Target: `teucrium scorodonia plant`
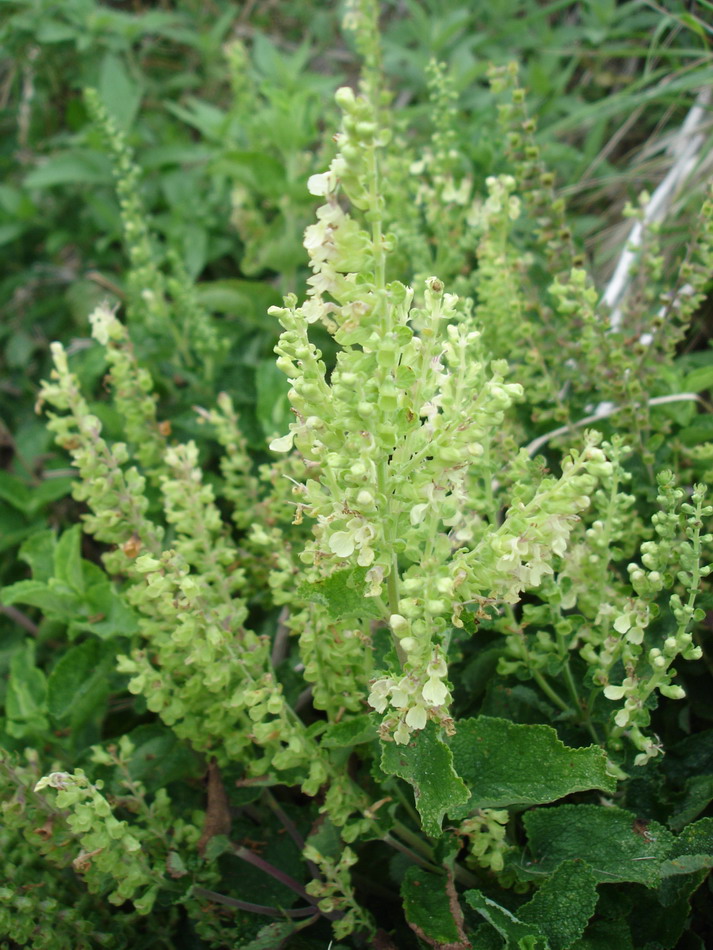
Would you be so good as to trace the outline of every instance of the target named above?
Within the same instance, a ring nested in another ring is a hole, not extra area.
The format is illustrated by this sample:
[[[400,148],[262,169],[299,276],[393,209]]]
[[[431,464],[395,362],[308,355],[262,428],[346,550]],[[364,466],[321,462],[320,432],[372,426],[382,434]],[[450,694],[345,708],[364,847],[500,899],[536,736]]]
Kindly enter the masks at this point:
[[[137,359],[129,333],[110,306],[100,306],[91,317],[93,336],[107,353],[109,387],[122,419],[124,441],[112,441],[88,403],[60,343],[53,344],[54,370],[41,392],[56,440],[73,458],[86,532],[106,547],[103,563],[139,633],[122,638],[115,666],[140,704],[208,763],[207,816],[185,816],[163,788],[152,797],[128,773],[134,746],[96,746],[83,768],[57,769],[31,786],[48,808],[90,889],[147,915],[163,892],[204,923],[195,902],[221,889],[217,860],[226,853],[268,873],[307,905],[287,912],[287,922],[324,915],[338,939],[374,932],[351,874],[362,841],[382,841],[415,863],[400,881],[407,919],[415,933],[436,947],[470,946],[455,884],[469,885],[468,903],[498,930],[479,887],[527,889],[535,876],[518,847],[511,811],[595,789],[613,796],[624,769],[646,765],[661,749],[649,726],[656,697],[682,698],[673,662],[701,658],[692,636],[710,513],[703,485],[686,494],[667,470],[658,475],[658,510],[646,528],[630,485],[628,440],[571,425],[568,452],[533,461],[525,448],[529,409],[562,399],[579,366],[534,343],[545,304],[532,305],[531,256],[522,253],[511,234],[525,207],[537,207],[543,195],[517,194],[535,167],[520,162],[520,180],[504,171],[479,184],[456,167],[453,97],[442,67],[430,69],[437,134],[419,162],[397,141],[381,87],[373,3],[347,7],[365,66],[360,90],[342,87],[335,96],[343,117],[332,164],[306,184],[321,203],[303,238],[311,272],[303,301],[292,294],[270,312],[281,322],[276,364],[287,377],[294,421],[271,439],[262,465],[255,466],[229,393],[197,411],[206,438],[180,441],[159,418],[150,376]],[[268,790],[260,798],[303,854],[310,879],[305,886],[253,849],[229,840],[234,783],[245,789],[297,788],[310,800],[308,830],[300,830]],[[458,719],[453,700],[462,685],[452,671],[474,648],[472,636],[492,637],[491,676],[558,720],[569,746],[538,719],[513,722],[487,715]],[[581,365],[591,369],[596,293],[563,233],[548,243],[550,319],[565,333],[576,318],[588,341]],[[576,925],[569,947],[585,931],[602,880],[657,884],[670,852],[663,850],[631,858],[658,861],[649,880],[617,866],[597,878],[595,853],[577,868],[588,911]],[[567,863],[581,857],[564,851],[517,924],[544,941],[552,892],[567,888]],[[438,939],[418,913],[419,878],[430,881],[447,924]],[[111,795],[87,774],[91,767],[120,769],[129,796]],[[135,321],[142,296],[137,281],[150,264],[144,226],[131,283]],[[199,355],[222,352],[202,314],[194,343]],[[418,221],[444,242],[451,227],[461,229],[449,253],[433,253]],[[280,910],[222,894],[224,903],[242,911],[280,916]],[[124,213],[135,214],[133,171],[122,166]],[[614,807],[592,833],[595,843],[629,813]],[[167,337],[163,297],[151,311],[151,332]],[[220,473],[204,458],[211,438],[221,448]],[[125,165],[130,160],[114,129],[113,149]],[[535,682],[541,697],[534,701],[517,680]],[[412,247],[418,274],[403,273]],[[455,860],[462,843],[468,846],[467,868]],[[447,272],[430,276],[421,272],[432,261]],[[501,357],[509,341],[516,370]],[[539,818],[526,829],[536,847]]]

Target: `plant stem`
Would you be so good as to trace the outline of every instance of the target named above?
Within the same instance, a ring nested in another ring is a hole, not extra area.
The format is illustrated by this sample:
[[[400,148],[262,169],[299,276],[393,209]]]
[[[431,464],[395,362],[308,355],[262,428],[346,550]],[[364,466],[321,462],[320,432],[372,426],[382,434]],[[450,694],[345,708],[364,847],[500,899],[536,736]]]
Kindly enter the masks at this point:
[[[278,881],[291,890],[310,904],[316,907],[318,903],[316,899],[310,896],[299,882],[278,868],[248,849],[238,845],[233,845],[232,853],[237,857],[258,868]],[[322,914],[329,920],[337,920],[343,916],[341,912],[333,911]]]
[[[245,911],[279,918],[284,917],[296,918],[312,916],[316,917],[314,906],[305,908],[289,909],[280,909],[245,901],[225,895],[216,892],[199,886],[194,886],[192,892],[194,896]]]
[[[407,856],[415,863],[421,867],[439,874],[441,869],[436,865],[428,861],[411,849],[387,833],[382,839],[388,845]]]
[[[430,861],[433,860],[434,853],[432,847],[419,836],[400,821],[394,820],[393,830],[416,851],[420,852],[423,857]]]

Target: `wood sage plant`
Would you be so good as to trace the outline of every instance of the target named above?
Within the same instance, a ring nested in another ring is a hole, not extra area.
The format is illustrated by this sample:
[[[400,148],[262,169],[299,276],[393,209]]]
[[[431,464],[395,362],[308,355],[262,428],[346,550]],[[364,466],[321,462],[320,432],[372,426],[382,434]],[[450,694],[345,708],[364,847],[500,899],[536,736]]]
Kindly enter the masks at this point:
[[[198,409],[189,440],[173,436],[127,327],[106,304],[91,314],[92,335],[105,356],[115,413],[106,426],[84,393],[64,346],[53,343],[54,370],[39,395],[55,439],[73,460],[84,531],[101,547],[104,570],[82,556],[78,526],[20,551],[36,575],[3,591],[4,603],[31,603],[79,639],[46,678],[30,644],[12,670],[8,732],[28,741],[52,721],[76,724],[76,744],[1,762],[6,833],[29,841],[62,882],[71,871],[104,908],[85,938],[105,945],[108,902],[123,917],[115,945],[130,946],[134,927],[146,928],[147,941],[187,920],[203,947],[297,947],[314,926],[314,948],[332,938],[342,947],[520,948],[590,950],[614,919],[628,938],[635,900],[657,921],[674,905],[682,928],[712,856],[710,818],[693,821],[713,795],[690,787],[664,816],[633,813],[631,775],[660,783],[661,741],[651,725],[657,702],[684,698],[675,663],[702,659],[695,633],[711,541],[705,485],[684,488],[667,468],[641,487],[652,461],[642,453],[649,405],[631,443],[600,413],[601,435],[563,411],[567,387],[595,389],[596,291],[560,226],[557,238],[543,224],[525,255],[514,235],[553,184],[528,142],[532,132],[516,82],[505,120],[520,119],[525,142],[504,130],[519,161],[480,182],[458,170],[453,97],[443,67],[431,66],[431,95],[440,110],[432,143],[417,160],[400,136],[381,78],[376,3],[347,3],[347,21],[364,62],[361,85],[335,93],[342,118],[331,163],[305,183],[320,205],[303,238],[310,274],[302,300],[292,293],[270,311],[283,328],[274,352],[288,383],[293,420],[253,457],[229,393]],[[131,194],[137,177],[127,145],[95,102],[94,111],[118,159],[125,233],[141,237],[131,282],[135,322],[141,319],[142,282],[162,292],[151,299],[151,333],[170,340],[170,299],[152,270],[148,229]],[[83,746],[83,729],[107,699],[105,677],[113,676],[138,725],[117,741],[97,729]],[[0,910],[16,941],[34,939],[42,902],[2,887]],[[224,352],[205,313],[194,327],[187,311],[180,335],[188,360]],[[711,202],[701,212],[701,239],[686,271],[699,294],[711,252]],[[582,330],[588,344],[562,361],[556,336]],[[369,888],[369,863],[386,867],[400,891]],[[569,423],[533,440],[547,455],[533,458],[532,417]],[[542,245],[549,282],[540,300],[530,273]],[[146,762],[159,748],[165,779],[154,784]],[[254,897],[256,875],[270,882],[270,904]],[[457,229],[452,248],[431,254],[431,231],[442,244]],[[69,946],[76,916],[64,915],[62,946]],[[616,908],[607,883],[628,886]],[[502,357],[510,335],[513,367]],[[52,888],[53,913],[64,898]],[[558,228],[563,209],[549,208]]]

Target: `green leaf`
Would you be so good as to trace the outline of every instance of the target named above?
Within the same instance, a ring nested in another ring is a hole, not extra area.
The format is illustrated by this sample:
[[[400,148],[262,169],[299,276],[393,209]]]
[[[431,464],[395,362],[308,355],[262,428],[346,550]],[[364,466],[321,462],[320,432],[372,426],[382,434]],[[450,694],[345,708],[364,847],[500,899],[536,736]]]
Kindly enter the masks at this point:
[[[233,850],[233,845],[227,835],[215,835],[209,839],[205,848],[204,855],[204,860],[209,864],[217,860],[222,854],[229,853]]]
[[[138,620],[134,611],[114,589],[110,581],[105,576],[100,582],[89,587],[85,596],[85,608],[88,614],[87,620],[77,620],[74,626],[77,630],[88,631],[102,639],[121,636],[128,637],[138,631]]]
[[[484,922],[477,926],[475,930],[469,930],[469,936],[471,940],[471,945],[479,950],[502,950],[505,945],[503,940],[492,926]]]
[[[26,641],[22,648],[17,650],[10,661],[10,673],[6,697],[7,733],[16,738],[23,738],[37,734],[44,735],[49,731],[46,700],[47,688],[45,675],[42,670],[35,666],[35,651],[34,642]]]
[[[509,911],[477,890],[469,890],[464,894],[466,902],[484,918],[505,940],[505,950],[550,950],[548,942],[537,925],[523,922]]]
[[[708,415],[698,414],[690,425],[680,430],[678,437],[685,445],[690,446],[698,445],[699,443],[713,440],[713,416]]]
[[[187,101],[187,105],[183,105],[167,100],[164,105],[168,111],[187,124],[195,128],[207,139],[222,142],[225,133],[226,113],[210,103],[191,96]]]
[[[230,314],[245,320],[251,320],[265,328],[265,312],[269,307],[280,303],[279,293],[271,286],[259,281],[251,281],[236,279],[224,279],[198,283],[195,288],[196,297],[201,305],[210,311]]]
[[[611,919],[595,920],[587,929],[583,937],[572,946],[571,950],[634,950],[630,929],[625,919]]]
[[[518,916],[523,922],[537,924],[548,940],[552,950],[567,950],[584,932],[597,904],[597,880],[588,865],[578,860],[564,861],[543,883],[530,901],[519,909]]]
[[[698,367],[685,376],[681,385],[682,391],[698,393],[705,390],[709,390],[713,385],[713,365],[707,365]]]
[[[286,921],[270,923],[261,928],[255,938],[246,943],[235,944],[236,950],[280,950],[284,945],[284,941],[292,935],[295,931],[295,924]]]
[[[308,601],[321,604],[327,608],[331,619],[336,621],[351,618],[378,619],[382,616],[381,611],[373,599],[364,596],[366,568],[349,568],[336,572],[320,582],[300,585],[297,592],[299,596]]]
[[[128,734],[135,748],[129,766],[131,778],[142,783],[150,793],[180,779],[197,776],[203,769],[198,758],[187,745],[180,741],[172,731],[160,724],[149,724],[137,727]]]
[[[28,225],[18,222],[0,224],[0,246],[12,242],[25,231]]]
[[[401,777],[413,786],[416,806],[420,814],[424,832],[431,837],[438,837],[441,833],[441,823],[445,814],[468,801],[471,794],[454,769],[452,753],[441,738],[439,729],[430,721],[425,729],[413,734],[408,745],[404,746],[391,742],[382,742],[381,767],[385,773]]]
[[[216,164],[216,171],[227,174],[233,179],[240,182],[249,188],[253,194],[269,196],[280,199],[287,188],[285,169],[282,163],[266,152],[230,150],[224,153]]]
[[[22,514],[0,500],[0,552],[15,547],[25,539],[32,532],[33,528]]]
[[[674,841],[673,835],[663,826],[655,822],[639,823],[634,814],[619,808],[588,804],[566,805],[529,811],[522,817],[534,859],[518,869],[531,878],[551,873],[564,861],[578,859],[589,864],[597,881],[611,883],[628,881],[641,883],[653,888],[661,881],[661,866],[668,856]]]
[[[52,19],[44,17],[38,24],[36,37],[38,42],[44,44],[59,43],[72,41],[76,39],[76,28],[72,25]]]
[[[123,60],[112,52],[106,52],[101,62],[98,88],[99,94],[109,114],[113,117],[120,129],[126,131],[131,128],[139,108],[142,93],[140,87],[130,75]]]
[[[53,557],[56,544],[56,534],[51,528],[35,533],[25,540],[19,550],[18,557],[27,563],[31,569],[34,581],[47,582],[54,574],[54,562]]]
[[[110,676],[115,664],[115,651],[95,639],[90,639],[68,650],[61,658],[49,676],[47,682],[47,702],[49,714],[59,723],[70,721],[73,731],[87,722],[104,702],[110,691]]]
[[[69,184],[86,185],[109,185],[113,183],[112,167],[108,158],[101,153],[88,150],[76,150],[58,154],[49,158],[26,175],[24,183],[27,188],[41,189]]]
[[[540,693],[521,683],[512,686],[496,678],[492,678],[486,689],[486,693],[480,710],[481,714],[514,722],[532,724],[548,724],[553,721],[558,711]]]
[[[164,144],[146,148],[140,153],[141,165],[144,170],[160,168],[173,165],[180,166],[188,166],[192,164],[203,164],[212,158],[216,150],[201,143],[182,142],[174,144]]]
[[[650,950],[671,950],[677,946],[690,914],[690,895],[701,884],[701,879],[696,875],[690,875],[685,879],[687,885],[673,901],[668,894],[664,901],[660,888],[656,891],[645,889],[640,885],[632,886],[631,908],[627,916],[630,929],[636,948],[644,947]]]
[[[354,746],[372,741],[377,738],[377,728],[372,715],[368,714],[360,714],[342,722],[329,724],[320,744],[325,748],[350,748]]]
[[[695,16],[689,13],[680,13],[678,16],[681,22],[693,32],[694,32],[706,43],[709,41],[705,30],[700,20]]]
[[[466,950],[470,946],[463,931],[463,915],[452,880],[445,876],[439,876],[417,867],[410,867],[406,873],[401,889],[405,916],[411,928],[421,940],[437,950]]]
[[[713,729],[708,729],[686,737],[671,748],[667,753],[662,763],[663,770],[669,779],[677,784],[681,784],[688,778],[708,774],[713,774]]]
[[[31,494],[27,486],[20,478],[5,471],[0,471],[0,499],[2,499],[14,508],[24,514],[28,513],[31,502]]]
[[[481,716],[457,722],[457,733],[449,740],[456,770],[473,791],[467,806],[450,815],[454,818],[460,818],[477,808],[499,808],[514,805],[530,805],[551,802],[574,792],[595,788],[611,793],[615,792],[616,782],[606,771],[606,753],[598,747],[572,749],[563,744],[552,727],[539,724],[517,724],[503,719]]]
[[[327,817],[320,821],[309,835],[307,839],[307,843],[316,849],[322,856],[337,861],[341,855],[344,849],[344,844],[339,830]]]
[[[687,826],[676,838],[668,854],[669,860],[662,865],[662,876],[686,874],[699,870],[713,868],[713,818],[705,817],[694,823]]]
[[[24,331],[18,330],[10,336],[8,343],[5,349],[5,359],[8,367],[16,370],[21,368],[27,366],[37,345],[37,341]]]
[[[66,620],[73,618],[79,609],[80,602],[76,595],[65,589],[59,589],[52,585],[53,577],[48,584],[33,580],[21,581],[2,589],[2,602],[8,605],[16,603],[20,603],[36,607],[48,615],[54,615]]]
[[[74,477],[47,478],[37,486],[33,486],[30,493],[28,513],[33,515],[46,505],[59,499],[63,498],[69,494],[75,481]]]
[[[81,526],[77,524],[64,532],[58,540],[53,555],[55,577],[66,584],[70,588],[80,594],[84,592],[85,586],[82,568],[81,549]]]
[[[669,819],[668,824],[672,831],[678,832],[697,817],[708,805],[713,799],[713,774],[693,776],[687,780],[684,787],[684,798],[676,804],[676,809]]]

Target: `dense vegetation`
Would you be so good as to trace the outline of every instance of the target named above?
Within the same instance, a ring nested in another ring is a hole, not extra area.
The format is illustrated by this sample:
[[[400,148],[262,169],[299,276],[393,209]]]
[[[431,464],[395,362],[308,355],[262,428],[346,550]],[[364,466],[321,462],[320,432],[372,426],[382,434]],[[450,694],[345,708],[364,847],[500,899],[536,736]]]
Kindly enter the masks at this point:
[[[272,3],[4,0],[0,6],[2,140],[0,386],[0,808],[0,947],[411,950],[701,950],[713,941],[709,873],[713,860],[713,739],[711,595],[713,440],[710,296],[713,259],[711,4],[428,0]]]

